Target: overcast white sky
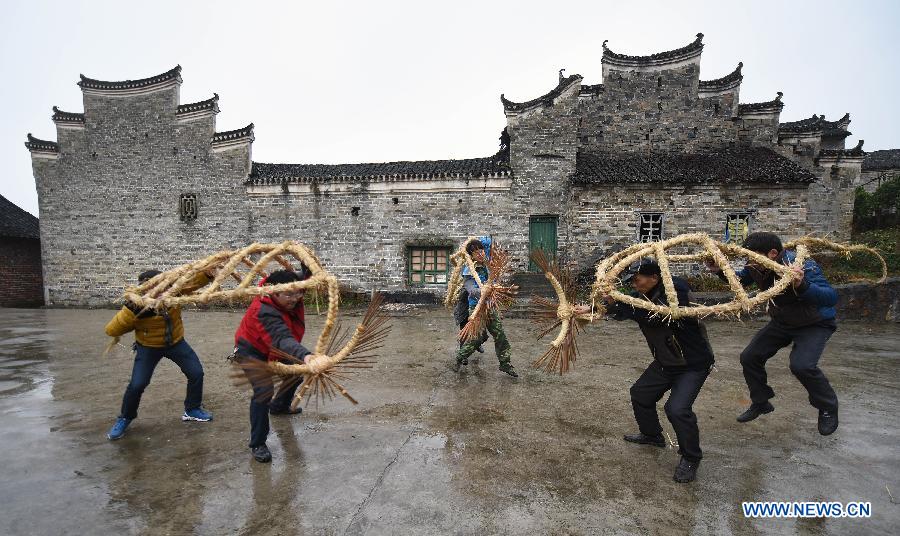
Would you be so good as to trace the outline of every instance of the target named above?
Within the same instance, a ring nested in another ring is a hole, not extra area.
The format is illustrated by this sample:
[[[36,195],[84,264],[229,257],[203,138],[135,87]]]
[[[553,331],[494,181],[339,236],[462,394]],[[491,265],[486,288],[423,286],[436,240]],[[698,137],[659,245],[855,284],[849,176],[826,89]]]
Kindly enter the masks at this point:
[[[800,119],[818,113],[832,120],[851,112],[849,146],[863,137],[866,150],[900,148],[900,110],[895,99],[900,87],[900,1],[739,2],[713,1],[543,1],[363,2],[167,1],[4,1],[0,19],[0,71],[5,81],[0,87],[4,118],[0,132],[0,194],[37,216],[38,208],[29,154],[23,145],[27,132],[44,139],[56,140],[50,107],[83,112],[78,73],[103,80],[143,79],[182,64],[182,104],[220,94],[219,131],[256,124],[253,160],[262,162],[341,163],[476,157],[494,154],[505,121],[498,95],[521,101],[537,97],[556,85],[558,68],[583,75],[586,83],[601,83],[601,44],[605,38],[614,52],[645,54],[682,47],[702,31],[705,35],[700,78],[714,79],[730,72],[743,60],[742,102],[770,101],[778,90],[785,92],[782,121]]]

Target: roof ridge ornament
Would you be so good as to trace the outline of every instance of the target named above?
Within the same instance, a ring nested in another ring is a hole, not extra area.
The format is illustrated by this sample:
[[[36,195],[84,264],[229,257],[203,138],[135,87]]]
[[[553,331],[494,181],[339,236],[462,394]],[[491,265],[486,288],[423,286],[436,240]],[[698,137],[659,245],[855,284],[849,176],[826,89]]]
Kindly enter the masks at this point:
[[[85,93],[94,94],[117,95],[129,95],[145,93],[172,86],[182,82],[180,74],[182,66],[176,65],[175,67],[163,73],[150,77],[139,79],[132,79],[120,81],[104,81],[90,78],[80,73],[80,80],[77,84]]]
[[[703,33],[697,33],[694,41],[678,49],[642,56],[637,56],[615,53],[607,46],[608,40],[604,40],[602,47],[604,51],[600,62],[606,65],[621,68],[656,70],[663,67],[672,68],[688,63],[699,62],[699,57],[703,48]]]
[[[219,95],[215,92],[213,97],[202,101],[192,103],[180,104],[176,110],[176,116],[183,120],[204,116],[210,114],[216,114],[220,111],[218,107]]]
[[[50,118],[56,123],[70,124],[71,126],[82,125],[84,124],[85,118],[84,113],[67,112],[59,109],[55,104],[52,108],[53,114]]]
[[[783,92],[778,91],[775,98],[771,101],[755,103],[742,103],[738,105],[738,115],[740,116],[756,114],[771,114],[780,113],[784,106],[784,103],[782,102]]]
[[[724,92],[739,87],[743,79],[742,70],[743,66],[743,62],[739,62],[734,71],[720,78],[711,80],[699,80],[698,88],[701,95],[710,96]]]
[[[557,86],[547,93],[537,98],[525,102],[519,103],[511,101],[505,98],[505,94],[501,94],[501,102],[504,108],[504,112],[513,114],[534,108],[546,106],[552,106],[554,102],[563,92],[574,84],[584,79],[580,74],[575,74],[568,76],[561,76]],[[560,73],[565,70],[561,68]]]
[[[34,153],[53,154],[55,155],[59,153],[60,147],[58,143],[52,141],[39,139],[35,137],[29,132],[27,135],[27,141],[25,142],[25,146],[30,152]]]
[[[842,157],[861,158],[865,157],[867,153],[862,148],[864,144],[864,140],[860,139],[855,147],[848,149],[824,149],[819,152],[818,159],[826,158],[827,159],[836,159],[838,162]]]
[[[255,139],[253,131],[255,125],[251,123],[245,127],[228,131],[216,132],[212,135],[211,143],[214,150],[222,150],[229,149],[234,147],[252,144]]]
[[[817,133],[822,132],[831,137],[841,136],[845,137],[851,134],[846,130],[851,122],[849,112],[836,121],[828,121],[824,114],[820,115],[814,113],[810,118],[782,123],[779,126],[779,132],[812,133]]]

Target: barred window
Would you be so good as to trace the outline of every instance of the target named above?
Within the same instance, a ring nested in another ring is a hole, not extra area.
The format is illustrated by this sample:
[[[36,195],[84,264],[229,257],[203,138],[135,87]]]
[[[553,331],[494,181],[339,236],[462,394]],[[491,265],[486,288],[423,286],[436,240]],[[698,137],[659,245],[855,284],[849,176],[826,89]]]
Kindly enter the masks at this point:
[[[408,261],[409,283],[414,286],[433,285],[444,285],[448,282],[450,249],[441,247],[411,247],[408,251]]]
[[[662,235],[663,213],[641,213],[639,221],[639,233],[638,240],[643,243],[658,241],[662,239]]]
[[[179,213],[181,221],[192,221],[197,219],[198,213],[198,203],[196,194],[183,194],[180,196],[179,207]]]
[[[726,220],[725,237],[725,242],[732,243],[741,246],[749,233],[750,221],[750,213],[743,212],[741,213],[735,213],[727,214]]]

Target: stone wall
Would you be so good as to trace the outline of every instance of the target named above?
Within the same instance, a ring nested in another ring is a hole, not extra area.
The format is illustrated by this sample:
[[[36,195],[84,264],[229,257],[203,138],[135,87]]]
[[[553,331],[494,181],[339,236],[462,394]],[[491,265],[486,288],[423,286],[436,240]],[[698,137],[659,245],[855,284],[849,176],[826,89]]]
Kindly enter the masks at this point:
[[[500,192],[443,192],[421,193],[369,192],[364,183],[348,193],[301,195],[252,195],[250,201],[250,240],[266,242],[298,240],[312,247],[330,271],[336,274],[343,284],[355,290],[400,290],[408,288],[406,259],[408,248],[416,246],[445,246],[455,250],[464,239],[473,234],[491,234],[502,244],[516,243],[520,237],[520,216],[509,210],[509,194]],[[417,292],[444,292],[444,285],[411,289]],[[527,218],[524,229],[527,235]]]
[[[0,237],[0,286],[0,307],[36,307],[43,304],[42,272],[39,241],[34,239]]]
[[[510,224],[506,231],[510,238],[507,244],[517,268],[521,270],[527,269],[529,252],[529,216],[547,215],[560,216],[557,231],[559,251],[565,251],[568,247],[568,240],[571,235],[566,227],[567,223],[561,216],[565,213],[569,192],[569,179],[575,174],[576,154],[578,146],[577,129],[580,116],[578,97],[579,84],[575,84],[549,105],[507,117],[507,127],[510,137],[510,166],[513,171],[513,182],[509,198],[502,203],[502,208],[509,211],[511,215]]]
[[[638,237],[639,216],[641,212],[659,212],[664,214],[662,233],[664,239],[683,233],[705,232],[716,239],[723,240],[728,213],[750,212],[750,231],[774,231],[787,240],[807,233],[806,221],[807,214],[805,186],[792,189],[749,185],[743,186],[704,185],[676,188],[662,188],[655,185],[624,186],[620,185],[579,186],[573,189],[568,218],[570,222],[569,230],[578,240],[569,240],[573,244],[567,253],[571,259],[579,262],[581,270],[589,269],[597,260],[637,241]]]
[[[215,122],[213,115],[186,121],[176,118],[178,85],[142,94],[113,97],[84,94],[85,121],[82,128],[58,127],[59,157],[32,159],[40,208],[42,252],[48,305],[100,305],[118,297],[126,284],[134,283],[139,272],[152,268],[165,269],[227,247],[237,247],[246,243],[250,224],[244,184],[250,168],[249,144],[219,152],[211,149]],[[200,217],[194,222],[182,222],[178,211],[180,195],[186,193],[198,195]]]
[[[582,97],[580,104],[582,120],[578,123],[579,138],[583,146],[612,151],[680,151],[689,152],[722,147],[737,140],[738,128],[731,117],[736,114],[737,98],[736,90],[705,98],[698,97],[699,64],[693,63],[679,67],[648,72],[625,70],[609,70],[603,81],[602,90],[589,97]]]
[[[855,188],[859,184],[860,168],[861,162],[856,162],[849,165],[820,161],[813,170],[820,178],[809,186],[809,202],[808,225],[809,230],[819,236],[828,236],[833,239],[840,240],[850,240]]]

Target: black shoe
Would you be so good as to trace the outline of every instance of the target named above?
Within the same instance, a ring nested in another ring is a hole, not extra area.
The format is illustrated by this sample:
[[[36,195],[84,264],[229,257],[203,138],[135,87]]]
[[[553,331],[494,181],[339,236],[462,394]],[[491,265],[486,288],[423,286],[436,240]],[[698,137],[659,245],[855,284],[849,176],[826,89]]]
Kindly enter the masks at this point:
[[[826,436],[830,435],[835,432],[838,427],[838,414],[837,410],[832,411],[824,410],[819,411],[818,424],[818,430],[821,435]]]
[[[774,406],[767,401],[767,402],[760,404],[753,403],[750,407],[737,417],[737,421],[743,423],[751,421],[763,414],[766,414],[774,411]]]
[[[499,366],[499,370],[507,374],[512,377],[517,378],[518,376],[512,365],[508,363],[504,363]]]
[[[485,351],[482,345],[480,345],[476,347],[476,351],[483,354]]]
[[[283,407],[271,407],[270,405],[269,411],[270,415],[293,415],[302,413],[302,407],[299,406],[295,409],[291,409],[290,406]]]
[[[251,452],[255,460],[261,463],[267,463],[271,462],[272,458],[271,453],[265,444],[257,447],[251,448]]]
[[[682,457],[679,464],[676,468],[675,472],[673,476],[673,480],[678,483],[688,483],[694,481],[696,477],[696,473],[700,463],[700,461],[690,461],[683,457]]]
[[[634,443],[650,445],[662,448],[665,448],[666,443],[662,435],[650,436],[640,433],[631,435],[626,435],[622,438],[626,441]]]

